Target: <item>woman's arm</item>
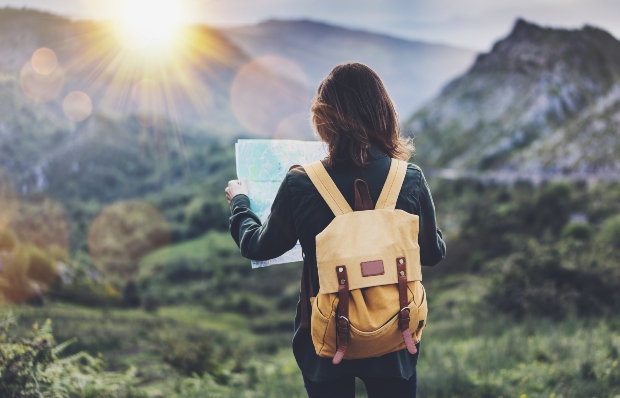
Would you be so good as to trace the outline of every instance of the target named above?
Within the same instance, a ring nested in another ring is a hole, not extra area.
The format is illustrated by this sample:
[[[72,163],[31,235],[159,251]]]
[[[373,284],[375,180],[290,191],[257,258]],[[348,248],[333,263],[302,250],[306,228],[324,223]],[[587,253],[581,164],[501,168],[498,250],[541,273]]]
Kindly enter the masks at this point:
[[[241,250],[242,256],[253,260],[268,260],[278,257],[294,247],[298,239],[296,232],[286,177],[280,187],[273,202],[270,215],[262,226],[257,215],[250,210],[250,202],[246,192],[240,192],[234,185],[237,181],[230,181],[227,196],[230,192],[235,194],[230,201],[232,215],[229,222],[230,233]]]
[[[435,206],[427,183],[423,174],[420,182],[419,207],[419,235],[418,239],[420,247],[420,254],[421,264],[425,266],[433,266],[440,262],[446,256],[446,246],[443,240],[441,230],[437,227],[436,223]]]

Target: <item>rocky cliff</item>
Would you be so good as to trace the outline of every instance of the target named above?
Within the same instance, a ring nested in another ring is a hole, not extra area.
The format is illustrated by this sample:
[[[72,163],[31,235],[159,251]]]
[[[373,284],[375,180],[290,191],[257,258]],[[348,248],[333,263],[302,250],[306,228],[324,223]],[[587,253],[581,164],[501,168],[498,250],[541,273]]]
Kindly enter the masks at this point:
[[[416,137],[418,163],[437,168],[448,168],[460,170],[510,170],[528,172],[570,173],[575,172],[608,172],[618,167],[613,151],[619,144],[618,124],[620,68],[620,42],[603,30],[588,26],[575,30],[545,28],[519,19],[508,37],[496,43],[489,53],[479,55],[469,71],[446,86],[441,94],[412,116],[405,129]]]

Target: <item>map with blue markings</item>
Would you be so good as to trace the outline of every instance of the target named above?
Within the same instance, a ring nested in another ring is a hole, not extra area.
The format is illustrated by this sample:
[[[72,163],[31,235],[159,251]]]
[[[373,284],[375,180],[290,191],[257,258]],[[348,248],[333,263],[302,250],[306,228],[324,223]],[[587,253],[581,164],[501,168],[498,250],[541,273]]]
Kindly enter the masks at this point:
[[[322,142],[313,141],[278,140],[260,139],[239,139],[235,145],[237,175],[239,179],[246,177],[248,184],[251,210],[255,212],[263,223],[270,215],[271,206],[283,179],[291,166],[307,164],[327,157],[327,148]],[[303,261],[301,247],[298,243],[293,249],[277,258],[264,261],[252,261],[252,268],[257,268],[278,264]]]

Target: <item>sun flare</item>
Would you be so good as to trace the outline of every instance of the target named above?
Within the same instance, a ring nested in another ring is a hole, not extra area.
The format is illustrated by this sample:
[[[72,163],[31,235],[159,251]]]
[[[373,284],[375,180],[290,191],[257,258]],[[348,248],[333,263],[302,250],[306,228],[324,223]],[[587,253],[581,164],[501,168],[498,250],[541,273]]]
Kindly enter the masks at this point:
[[[124,0],[119,7],[119,32],[123,43],[132,48],[147,49],[163,49],[169,47],[179,40],[186,17],[186,12],[182,1],[178,0]]]

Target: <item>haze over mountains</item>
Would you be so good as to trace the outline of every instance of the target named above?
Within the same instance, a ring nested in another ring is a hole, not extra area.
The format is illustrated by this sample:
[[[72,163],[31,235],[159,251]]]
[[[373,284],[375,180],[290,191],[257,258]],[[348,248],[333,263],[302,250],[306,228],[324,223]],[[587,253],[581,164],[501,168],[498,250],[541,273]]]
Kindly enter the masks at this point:
[[[401,115],[406,117],[432,98],[446,82],[446,77],[455,77],[472,64],[475,55],[473,51],[442,45],[400,39],[388,36],[361,31],[357,31],[306,20],[294,21],[270,20],[256,25],[222,30],[223,34],[246,53],[256,57],[271,55],[278,55],[294,61],[299,65],[308,77],[313,89],[326,76],[334,65],[348,61],[358,61],[366,64],[375,70],[383,80]]]
[[[608,174],[620,171],[620,158],[616,155],[620,145],[620,42],[604,30],[588,26],[578,30],[544,28],[519,19],[509,36],[495,44],[489,53],[480,55],[469,71],[446,86],[440,95],[416,113],[407,124],[407,130],[415,135],[420,162],[432,167],[462,170],[510,170],[525,174],[540,173],[560,174],[573,173],[589,173]]]
[[[356,60],[367,63],[381,75],[405,122],[405,131],[416,136],[417,162],[426,167],[463,170],[508,170],[524,174],[549,173],[555,175],[565,173],[613,174],[620,170],[617,152],[620,147],[620,42],[602,29],[587,26],[577,30],[544,28],[518,19],[510,35],[498,42],[488,54],[481,54],[466,72],[474,54],[467,50],[411,41],[308,21],[267,21],[256,25],[226,29],[192,26],[185,32],[191,39],[177,50],[172,60],[160,63],[123,46],[107,24],[72,20],[32,10],[1,9],[0,14],[0,165],[23,177],[17,179],[30,187],[46,187],[52,167],[68,169],[96,158],[87,156],[98,148],[109,155],[96,157],[102,168],[121,152],[129,159],[140,155],[144,148],[127,149],[132,146],[152,145],[181,157],[183,142],[195,144],[220,137],[312,138],[308,120],[309,103],[318,83],[339,61]],[[70,122],[63,112],[63,99],[74,89],[88,93],[93,104],[92,116],[86,122]],[[56,52],[59,68],[42,82],[34,79],[30,59],[36,49],[47,46]],[[116,138],[103,137],[114,129]],[[461,70],[466,73],[451,81]],[[138,166],[145,159],[134,160]],[[63,166],[53,166],[54,159]]]
[[[358,60],[376,67],[396,99],[401,113],[407,115],[439,91],[443,84],[467,68],[474,58],[472,51],[431,44],[412,42],[372,33],[354,31],[309,21],[272,21],[254,26],[229,30],[220,30],[202,26],[187,27],[186,39],[169,59],[152,59],[131,49],[125,48],[109,25],[91,22],[73,22],[65,18],[31,10],[2,9],[0,13],[0,70],[12,74],[19,73],[37,48],[48,47],[55,51],[66,81],[61,94],[77,89],[86,92],[93,100],[95,112],[122,114],[141,113],[163,114],[181,123],[200,123],[216,130],[249,136],[311,137],[307,116],[311,99],[318,83],[336,63],[349,60]],[[285,119],[296,114],[305,116],[304,123],[295,123],[287,129]],[[140,96],[141,81],[150,82]],[[152,100],[136,101],[136,96],[156,98]],[[244,72],[236,85],[232,85],[240,71]],[[301,132],[289,131],[293,128],[306,130]]]

